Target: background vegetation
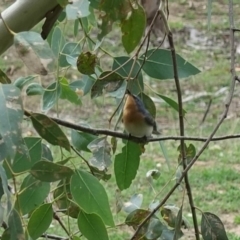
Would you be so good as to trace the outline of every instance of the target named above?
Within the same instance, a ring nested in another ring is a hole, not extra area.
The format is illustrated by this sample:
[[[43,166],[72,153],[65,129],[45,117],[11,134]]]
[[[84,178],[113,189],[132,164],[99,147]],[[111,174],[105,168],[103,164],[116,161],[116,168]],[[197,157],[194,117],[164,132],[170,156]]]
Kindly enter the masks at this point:
[[[107,92],[96,98],[91,98],[90,88],[96,77],[87,77],[88,74],[79,73],[74,65],[80,53],[90,51],[95,54],[98,67],[94,71],[98,73],[111,70],[113,62],[112,57],[128,56],[122,43],[119,22],[115,22],[113,29],[105,38],[103,42],[95,45],[99,31],[95,20],[92,14],[80,20],[67,20],[62,14],[47,39],[54,56],[59,59],[57,68],[47,76],[35,75],[33,69],[26,67],[14,48],[10,49],[0,57],[0,70],[22,91],[20,100],[27,112],[40,112],[65,121],[95,128],[109,128],[109,120],[116,109],[118,101]],[[86,146],[96,138],[92,135],[81,133],[80,135],[66,128],[61,129],[79,153],[75,154],[73,148],[70,153],[52,143],[49,136],[45,137],[35,131],[32,125],[37,129],[49,129],[45,126],[37,126],[40,116],[32,117],[32,124],[27,117],[21,123],[23,137],[27,137],[25,144],[29,149],[32,161],[51,160],[59,165],[39,165],[22,167],[21,157],[16,157],[13,166],[11,161],[4,160],[6,156],[1,158],[3,167],[1,171],[5,170],[12,193],[7,192],[2,172],[1,175],[3,184],[1,209],[6,208],[3,219],[2,239],[9,239],[9,229],[11,222],[6,221],[8,212],[19,225],[24,222],[22,233],[26,228],[33,239],[40,233],[46,232],[50,236],[57,235],[62,236],[75,235],[75,240],[89,236],[81,229],[83,236],[79,233],[78,225],[84,227],[84,218],[78,219],[69,217],[78,214],[78,207],[73,204],[67,214],[62,213],[71,203],[65,200],[66,195],[76,194],[80,192],[77,185],[81,179],[89,178],[85,171],[90,171],[88,167],[89,162],[96,167],[91,161],[94,156],[106,160],[110,155],[115,142],[108,137],[109,145],[104,143],[104,159],[96,150],[96,145],[99,149],[99,142],[89,150]],[[223,111],[230,81],[230,41],[228,9],[228,1],[220,1],[211,3],[211,23],[207,17],[210,7],[206,1],[169,1],[169,26],[173,33],[176,52],[193,65],[200,69],[201,73],[180,80],[185,113],[185,136],[208,137]],[[130,187],[120,192],[117,187],[113,165],[107,166],[107,173],[112,175],[108,181],[99,181],[105,189],[116,227],[112,227],[111,217],[104,219],[110,239],[130,239],[135,231],[124,223],[133,205],[146,210],[154,202],[161,201],[176,181],[176,170],[179,164],[179,141],[164,141],[164,148],[167,154],[167,159],[162,152],[158,142],[151,142],[145,145],[145,151],[142,155],[137,173]],[[239,190],[239,154],[238,139],[229,139],[222,141],[212,141],[189,172],[189,180],[197,209],[197,215],[199,226],[202,216],[201,211],[214,213],[223,221],[229,239],[240,239]],[[174,80],[156,80],[143,72],[144,91],[153,101],[156,108],[156,121],[164,136],[179,136],[178,112],[155,93],[162,94],[177,102],[177,95]],[[168,206],[180,207],[183,203],[183,215],[190,229],[181,229],[184,233],[183,239],[195,239],[191,211],[185,191],[177,189],[167,201]],[[237,85],[228,116],[217,132],[217,136],[238,134],[239,130],[238,110],[239,106]],[[35,219],[39,219],[38,211],[46,214],[42,228],[34,229]],[[235,27],[239,25],[240,3],[234,0]],[[74,202],[88,213],[87,206],[82,206],[83,194],[79,196],[74,195]],[[68,177],[72,175],[74,169],[83,169],[80,175],[74,174],[75,178],[69,190]],[[197,152],[204,143],[192,141],[185,141],[186,145],[193,144]],[[236,40],[236,72],[239,72],[239,46]],[[121,153],[126,143],[118,139],[116,154]],[[92,214],[89,219],[103,227],[101,219]],[[167,211],[163,217],[158,213],[161,222],[167,224],[166,216],[171,216]],[[156,38],[152,35],[149,49],[156,47]],[[38,189],[37,200],[32,201],[29,195],[33,194],[35,189]],[[118,112],[111,122],[110,128],[112,131],[118,118]],[[69,150],[68,140],[64,140],[60,145]],[[123,128],[120,121],[116,128],[120,133]],[[101,178],[108,179],[104,171],[100,171]],[[16,211],[10,211],[10,201],[15,207]],[[42,23],[33,31],[41,32]],[[74,43],[64,50],[65,43]],[[54,140],[59,139],[58,133],[54,132]],[[195,150],[191,150],[190,161],[194,156]],[[78,191],[73,192],[74,182]],[[17,38],[18,42],[23,43],[23,39]],[[90,178],[89,184],[96,180]],[[5,2],[0,8],[6,8]],[[92,166],[91,171],[98,171]],[[90,189],[96,188],[93,183]],[[60,90],[56,87],[61,85],[61,94]],[[173,235],[169,235],[169,239],[173,239]],[[36,61],[33,66],[39,66]],[[96,12],[96,19],[100,15]],[[110,216],[110,212],[103,215]],[[50,211],[53,203],[53,212]],[[141,50],[140,56],[145,52]],[[51,174],[48,169],[53,169]],[[90,1],[93,5],[96,1]],[[14,157],[8,155],[8,159]]]

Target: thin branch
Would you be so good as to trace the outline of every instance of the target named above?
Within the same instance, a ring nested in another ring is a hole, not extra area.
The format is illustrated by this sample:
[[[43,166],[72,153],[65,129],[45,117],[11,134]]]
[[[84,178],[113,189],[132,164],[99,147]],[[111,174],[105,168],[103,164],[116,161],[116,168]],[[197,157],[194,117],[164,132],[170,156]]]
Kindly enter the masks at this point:
[[[95,175],[88,161],[81,155],[79,151],[76,150],[78,149],[76,149],[72,146],[71,145],[71,149],[84,161],[87,165],[93,176],[95,176]]]
[[[184,126],[184,116],[182,98],[181,88],[179,79],[178,75],[177,62],[175,49],[173,37],[171,30],[168,33],[168,38],[171,51],[173,67],[174,76],[177,93],[179,109],[178,114],[179,112],[179,120],[180,136],[184,136],[185,135]],[[187,172],[184,177],[185,186],[187,191],[188,198],[191,210],[193,222],[195,233],[196,240],[200,240],[200,238],[197,220],[196,212],[193,199],[191,187],[188,176]],[[180,141],[181,157],[182,155],[183,170],[186,169],[187,165],[186,158],[186,152],[184,139],[181,139]],[[164,12],[160,9],[161,14],[163,19],[166,19]]]
[[[201,121],[200,124],[201,125],[204,123],[209,112],[212,102],[212,98],[210,98],[208,104],[207,108]]]
[[[235,86],[236,79],[235,66],[235,56],[234,41],[234,37],[233,24],[234,26],[233,17],[233,5],[232,0],[229,0],[229,19],[231,27],[230,30],[231,53],[231,71],[232,77],[228,95],[226,99],[225,108],[223,112],[222,116],[218,122],[210,135],[199,151],[186,168],[182,173],[181,177],[179,179],[176,183],[170,190],[160,203],[154,209],[142,222],[138,227],[133,236],[130,240],[134,240],[137,235],[144,224],[159,210],[177,188],[180,184],[184,177],[194,164],[207,147],[210,142],[213,138],[213,137],[227,116],[231,102],[233,97]]]
[[[65,226],[62,221],[59,217],[56,212],[54,212],[53,217],[60,225],[67,235],[70,236],[70,234],[66,227]]]
[[[40,236],[46,239],[62,240],[67,240],[70,238],[67,238],[69,237],[65,238],[61,236],[54,235],[50,234],[43,234]]]
[[[55,118],[48,116],[51,120],[62,126],[79,131],[88,133],[96,136],[103,135],[116,137],[122,139],[129,140],[138,143],[144,143],[160,141],[167,141],[171,140],[178,141],[182,139],[192,141],[201,142],[205,142],[209,139],[207,137],[187,136],[165,136],[153,138],[150,138],[146,140],[146,138],[139,138],[132,136],[130,136],[121,132],[112,131],[107,129],[102,129],[90,128],[83,126],[75,124],[56,118]],[[236,139],[240,138],[240,134],[235,134],[231,135],[227,135],[211,138],[210,142],[211,141],[219,141],[231,139]],[[24,113],[27,117],[31,117],[31,113],[27,111],[24,111]]]

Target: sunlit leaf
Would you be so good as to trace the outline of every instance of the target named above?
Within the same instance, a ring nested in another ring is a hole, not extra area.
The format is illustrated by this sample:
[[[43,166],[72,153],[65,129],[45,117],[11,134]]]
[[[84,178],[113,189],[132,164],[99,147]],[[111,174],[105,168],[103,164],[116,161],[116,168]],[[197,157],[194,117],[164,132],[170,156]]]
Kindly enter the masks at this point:
[[[28,213],[34,209],[42,203],[48,195],[50,191],[50,184],[36,180],[33,176],[29,175],[23,180],[23,183],[21,184],[20,193],[19,193],[15,203],[15,208],[23,215],[27,214]]]
[[[224,226],[220,218],[212,213],[208,212],[203,212],[201,222],[201,233],[204,240],[215,240],[213,239],[222,240],[228,240]]]
[[[81,93],[83,97],[85,95],[90,91],[96,80],[92,77],[90,76],[84,75],[82,79],[80,80],[75,81],[71,83],[70,84],[69,86],[76,92],[80,95]]]
[[[101,184],[95,177],[88,173],[82,170],[76,170],[71,179],[70,185],[73,198],[83,211],[89,214],[93,213],[98,215],[102,219],[105,224],[110,226],[114,226],[113,218],[111,212],[107,195],[104,188]]]
[[[54,69],[54,63],[55,59],[53,54],[47,42],[44,41],[39,33],[33,32],[21,32],[14,35],[14,42],[15,48],[19,56],[23,61],[26,66],[32,71],[35,73],[42,75],[46,75],[48,74],[48,70],[53,71]]]
[[[146,58],[143,67],[143,69],[150,77],[155,78],[161,80],[170,79],[174,79],[173,65],[172,61],[171,52],[170,50],[162,49],[150,49],[146,54]],[[178,71],[179,78],[186,78],[193,75],[200,73],[200,70],[188,62],[179,55],[177,54],[176,56]],[[141,56],[139,60],[140,64],[143,64],[144,55]]]
[[[62,77],[59,82],[61,86],[61,93],[60,98],[62,99],[66,99],[70,102],[78,105],[81,104],[81,101],[79,96],[76,91],[72,90],[72,89],[69,84],[68,80],[66,78]]]
[[[35,129],[42,138],[43,138],[51,144],[60,146],[64,148],[69,151],[70,151],[71,148],[68,139],[59,126],[53,121],[45,115],[36,113],[32,113],[30,117],[33,125]]]
[[[131,53],[139,43],[142,37],[145,30],[146,20],[145,13],[142,7],[138,4],[137,3],[137,8],[132,8],[132,10],[129,17],[125,19],[121,22],[122,40],[123,45],[127,53]]]
[[[39,207],[32,213],[28,223],[27,228],[28,232],[32,239],[38,239],[49,227],[52,221],[53,215],[53,211],[51,202],[46,204],[44,204]]]
[[[117,184],[119,189],[122,190],[127,189],[131,184],[135,177],[136,176],[139,165],[141,152],[139,145],[130,141],[127,141],[126,145],[122,148],[122,152],[116,155],[114,163],[114,170]]]
[[[84,236],[89,240],[97,240],[95,239],[107,240],[109,239],[108,236],[106,228],[102,220],[98,215],[94,214],[88,214],[81,211],[78,217],[78,225],[79,229]]]
[[[80,18],[85,17],[89,15],[89,1],[87,0],[74,0],[72,3],[67,5],[66,8],[67,19],[70,20],[74,20]]]
[[[71,176],[73,173],[72,169],[68,167],[62,165],[56,164],[52,162],[44,160],[43,160],[34,164],[30,172],[35,178],[41,180],[39,181],[48,182],[52,182],[60,180]]]

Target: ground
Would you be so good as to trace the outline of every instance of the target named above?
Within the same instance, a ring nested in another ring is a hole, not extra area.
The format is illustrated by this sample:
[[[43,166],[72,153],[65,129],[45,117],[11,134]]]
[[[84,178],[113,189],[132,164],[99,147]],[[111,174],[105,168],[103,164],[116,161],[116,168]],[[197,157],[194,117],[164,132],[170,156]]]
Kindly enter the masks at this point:
[[[169,4],[170,18],[169,16],[170,26],[173,32],[177,51],[180,55],[203,71],[194,77],[181,81],[184,108],[187,112],[185,119],[186,136],[208,137],[224,109],[224,104],[231,78],[230,71],[230,52],[228,10],[228,0],[212,1],[211,20],[207,16],[209,7],[206,1],[171,0]],[[228,139],[230,140],[212,142],[198,160],[189,174],[195,203],[197,207],[203,211],[209,211],[220,217],[229,235],[229,239],[240,239],[240,216],[239,205],[240,193],[239,189],[240,185],[239,139]],[[133,193],[142,193],[144,197],[143,206],[147,207],[149,203],[169,179],[169,173],[167,167],[157,144],[151,144],[147,145],[137,177],[134,181],[132,189],[123,193],[123,199],[127,202]],[[83,99],[83,104],[80,108],[61,101],[64,107],[60,109],[60,114],[67,120],[76,122],[86,121],[93,126],[102,127],[108,127],[108,120],[115,108],[115,104],[106,97],[92,101],[88,96]],[[149,92],[155,102],[157,109],[157,116],[156,120],[162,131],[163,136],[179,135],[178,118],[177,113]],[[13,47],[0,57],[0,68],[8,74],[11,79],[15,80],[19,77],[28,75],[32,72],[26,68],[16,54]],[[240,133],[239,116],[239,87],[237,83],[233,101],[228,116],[217,133],[218,136],[236,134]],[[145,76],[148,84],[159,92],[176,99],[176,93],[174,81],[154,81]],[[168,141],[165,145],[170,159],[171,173],[175,171],[178,154],[177,149],[180,142]],[[161,175],[159,179],[153,182],[152,186],[154,190],[149,190],[148,183],[145,177],[147,171],[156,168],[160,169]],[[24,104],[26,108],[36,111],[40,111],[39,97],[27,97],[23,94]],[[236,71],[240,72],[240,45],[239,34],[236,33]],[[239,0],[235,0],[234,8],[236,28],[240,26],[240,5]],[[182,200],[182,193],[178,190],[167,202],[179,205]],[[111,202],[114,202],[114,193],[113,181],[107,184]],[[190,210],[185,196],[184,214],[190,222],[191,220]],[[112,45],[118,37],[118,33],[113,32],[109,38],[106,46]],[[38,79],[46,86],[53,81],[52,76]],[[186,231],[186,239],[194,239],[192,228]],[[187,144],[193,143],[197,150],[202,146],[202,142],[193,142],[187,141]],[[79,75],[74,72],[68,74],[70,79],[78,79]],[[30,129],[24,128],[26,135],[34,134]],[[203,117],[209,104],[210,108],[203,123]],[[0,4],[0,9],[4,9],[8,0]],[[161,191],[161,196],[165,195],[170,186]],[[198,218],[200,222],[201,214],[198,210]],[[121,214],[119,222],[123,218],[124,214]],[[124,227],[124,231],[133,233]],[[113,46],[109,51],[116,51]],[[103,116],[96,121],[96,116]],[[50,114],[56,114],[55,109]],[[173,179],[170,184],[175,184]],[[123,126],[119,125],[119,131]],[[39,30],[39,26],[35,29]]]

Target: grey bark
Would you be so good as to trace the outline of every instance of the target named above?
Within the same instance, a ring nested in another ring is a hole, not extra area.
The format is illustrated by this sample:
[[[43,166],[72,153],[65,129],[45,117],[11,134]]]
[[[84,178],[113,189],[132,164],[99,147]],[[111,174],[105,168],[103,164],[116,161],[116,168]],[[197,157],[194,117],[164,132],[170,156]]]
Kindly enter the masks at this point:
[[[12,4],[12,5],[2,12],[2,16],[5,21],[11,30],[15,32],[27,31],[34,27],[38,23],[44,18],[47,12],[54,8],[57,4],[57,0],[18,0]],[[13,43],[13,36],[9,32],[4,25],[2,20],[0,18],[0,55],[6,51]]]

